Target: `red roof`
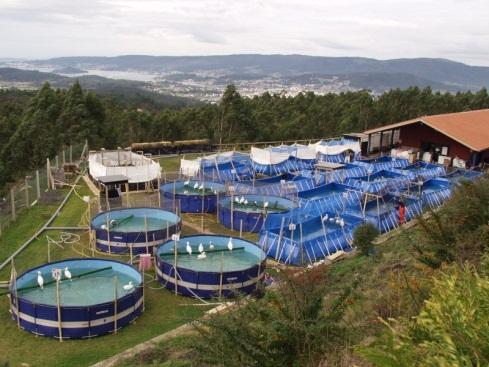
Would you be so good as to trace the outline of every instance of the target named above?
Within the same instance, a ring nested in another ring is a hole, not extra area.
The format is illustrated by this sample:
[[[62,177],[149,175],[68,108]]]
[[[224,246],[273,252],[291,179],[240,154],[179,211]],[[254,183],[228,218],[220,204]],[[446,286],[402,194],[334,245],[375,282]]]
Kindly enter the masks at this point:
[[[370,134],[416,123],[423,123],[432,128],[475,151],[481,151],[489,149],[489,109],[478,110],[463,112],[425,116],[365,131],[365,134]]]

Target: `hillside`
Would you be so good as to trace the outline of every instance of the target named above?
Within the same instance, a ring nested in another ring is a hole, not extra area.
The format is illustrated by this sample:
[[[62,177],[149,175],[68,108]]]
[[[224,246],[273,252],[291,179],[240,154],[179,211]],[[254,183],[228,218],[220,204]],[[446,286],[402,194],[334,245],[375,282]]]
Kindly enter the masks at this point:
[[[259,74],[268,75],[275,74],[285,78],[302,74],[345,75],[360,73],[370,74],[370,78],[374,79],[378,76],[391,78],[388,85],[396,85],[398,80],[402,83],[405,74],[448,88],[471,89],[489,86],[489,67],[472,66],[444,59],[436,59],[424,58],[381,60],[358,57],[327,57],[296,55],[269,55],[245,54],[243,55],[206,56],[160,56],[132,55],[112,57],[66,57],[32,61],[33,65],[53,65],[57,67],[72,67],[84,69],[91,69],[98,68],[106,70],[135,70],[159,73],[179,72],[183,73],[210,72],[225,74]],[[363,89],[368,86],[362,85]]]
[[[88,90],[95,91],[100,94],[107,95],[113,95],[127,100],[131,100],[135,102],[149,100],[162,106],[180,107],[195,104],[193,100],[170,95],[165,93],[159,93],[152,91],[148,83],[139,81],[106,78],[96,75],[82,75],[76,77],[82,87]],[[6,88],[13,87],[24,89],[39,89],[45,82],[49,82],[53,87],[65,89],[70,87],[73,83],[75,79],[71,77],[65,76],[52,72],[52,73],[6,67],[7,68],[0,68],[0,87]],[[70,67],[64,67],[60,70],[67,75],[67,71],[71,73],[78,69]]]

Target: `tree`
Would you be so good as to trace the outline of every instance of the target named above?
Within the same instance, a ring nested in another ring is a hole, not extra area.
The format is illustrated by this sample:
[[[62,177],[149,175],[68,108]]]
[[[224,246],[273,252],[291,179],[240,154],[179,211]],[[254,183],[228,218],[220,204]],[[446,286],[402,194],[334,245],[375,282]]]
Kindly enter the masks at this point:
[[[353,237],[353,241],[352,245],[360,249],[361,254],[365,256],[369,256],[372,252],[374,246],[373,242],[378,235],[380,234],[376,226],[371,223],[367,223],[359,226],[355,229]]]

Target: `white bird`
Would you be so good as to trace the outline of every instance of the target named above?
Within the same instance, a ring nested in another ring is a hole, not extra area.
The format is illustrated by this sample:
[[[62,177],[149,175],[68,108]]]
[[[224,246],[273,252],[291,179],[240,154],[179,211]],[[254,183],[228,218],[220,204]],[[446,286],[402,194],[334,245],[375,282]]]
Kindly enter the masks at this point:
[[[243,195],[239,201],[240,204],[243,204],[245,200],[244,196]]]
[[[190,181],[188,180],[184,182],[184,186],[188,186],[190,183]]]
[[[67,268],[69,267],[65,267],[64,272],[65,278],[70,279],[68,280],[72,281],[72,275],[69,269]]]
[[[38,271],[37,274],[38,274],[37,279],[38,284],[41,289],[43,289],[44,281],[44,279],[40,271]]]
[[[264,203],[264,208],[266,208],[270,205],[269,204],[266,200]]]
[[[207,253],[204,252],[200,253],[198,256],[197,254],[197,259],[204,259],[206,258],[206,254]]]
[[[217,190],[214,190],[214,194],[217,195]]]
[[[245,199],[244,204],[247,205],[248,205],[248,200]]]
[[[129,281],[129,283],[124,285],[123,288],[125,291],[129,291],[133,289],[134,287],[133,283],[131,282],[133,281]]]
[[[331,222],[335,222],[335,218],[333,217],[332,217],[328,220]]]
[[[212,241],[210,241],[209,246],[209,247],[212,251],[214,249],[214,245],[213,245]]]
[[[322,220],[324,222],[328,220],[329,218],[328,214],[325,214]]]
[[[343,227],[344,227],[345,223],[343,218],[342,217],[339,221],[340,226]]]
[[[189,255],[192,255],[192,249],[189,242],[187,240],[186,247],[186,251],[187,251]]]
[[[184,194],[188,194],[188,190],[184,190]]]
[[[110,226],[113,227],[117,225],[117,221],[114,219],[113,218],[110,222]]]
[[[229,251],[232,251],[233,249],[233,244],[231,236],[230,238],[227,245]]]
[[[204,251],[204,247],[202,243],[200,243],[198,247],[198,251],[201,253],[205,252]]]
[[[102,230],[106,230],[107,228],[108,227],[104,224],[102,224],[101,227]]]
[[[197,182],[196,184],[195,182],[194,189],[198,189],[199,186]]]
[[[254,204],[254,206],[257,206],[257,201],[255,199]]]
[[[203,190],[204,189],[204,185],[202,183],[199,187],[199,190]]]
[[[239,197],[235,197],[234,201],[237,203],[239,203]]]

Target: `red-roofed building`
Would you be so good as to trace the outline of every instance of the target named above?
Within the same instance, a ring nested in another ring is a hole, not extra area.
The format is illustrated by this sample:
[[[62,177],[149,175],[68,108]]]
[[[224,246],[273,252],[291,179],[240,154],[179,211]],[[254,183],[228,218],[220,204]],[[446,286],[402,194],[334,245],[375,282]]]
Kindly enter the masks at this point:
[[[458,158],[465,161],[470,165],[476,165],[482,162],[489,162],[489,109],[425,116],[365,131],[368,138],[368,152],[384,151],[393,147],[414,148],[420,152],[420,158],[430,159],[436,162],[442,163],[449,159]]]

